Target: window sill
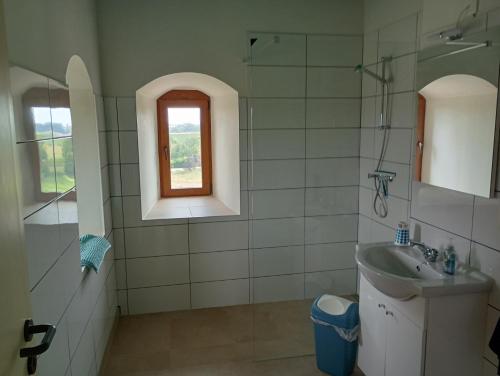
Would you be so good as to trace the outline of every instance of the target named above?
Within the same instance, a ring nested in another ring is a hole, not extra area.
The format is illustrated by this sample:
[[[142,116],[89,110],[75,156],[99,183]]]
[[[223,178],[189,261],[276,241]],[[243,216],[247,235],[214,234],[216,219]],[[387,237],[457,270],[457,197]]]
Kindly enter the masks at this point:
[[[219,216],[230,216],[241,214],[230,209],[219,200],[212,196],[192,196],[194,197],[164,198],[158,200],[143,218],[143,220],[176,219],[197,218]]]

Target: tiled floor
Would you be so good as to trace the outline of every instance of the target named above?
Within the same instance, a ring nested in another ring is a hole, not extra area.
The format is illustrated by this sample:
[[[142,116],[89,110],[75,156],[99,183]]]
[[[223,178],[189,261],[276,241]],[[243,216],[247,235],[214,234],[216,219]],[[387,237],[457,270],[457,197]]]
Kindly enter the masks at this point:
[[[222,375],[321,375],[315,364],[312,324],[309,320],[310,300],[305,300],[196,310],[156,314],[129,316],[121,318],[103,370],[105,376]]]

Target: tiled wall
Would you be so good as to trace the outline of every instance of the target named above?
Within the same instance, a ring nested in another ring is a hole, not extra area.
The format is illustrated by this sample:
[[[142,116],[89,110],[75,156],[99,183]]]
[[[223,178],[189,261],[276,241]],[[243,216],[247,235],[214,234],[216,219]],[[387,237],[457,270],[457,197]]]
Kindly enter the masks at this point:
[[[37,74],[16,68],[18,73],[12,83],[20,182],[24,205],[24,224],[33,322],[40,324],[50,323],[57,326],[57,332],[51,347],[38,361],[38,375],[97,375],[116,314],[116,288],[113,250],[107,254],[99,273],[81,271],[77,208],[75,187],[67,184],[71,180],[72,152],[72,128],[55,127],[57,108],[69,106],[68,90],[57,82]],[[110,200],[107,179],[103,179],[103,199],[106,216],[106,237],[112,239]],[[44,109],[48,122],[38,128],[33,124],[30,107],[23,107],[23,103]],[[100,130],[104,129],[102,97],[97,96]],[[107,176],[107,159],[102,157],[103,176]],[[106,156],[106,148],[101,148],[102,154]]]
[[[360,76],[353,74],[353,66],[361,61],[362,37],[294,34],[280,34],[280,43],[252,59],[249,69],[250,96],[240,98],[241,216],[179,220],[141,221],[135,107],[135,97],[109,97],[104,100],[106,117],[110,170],[116,264],[119,301],[123,313],[137,313],[282,300],[310,298],[324,291],[340,294],[354,293],[356,286],[356,272],[354,258],[354,246],[357,239],[358,201],[360,101]]]
[[[487,322],[488,330],[485,340],[488,340],[500,314],[499,284],[500,280],[500,200],[483,198],[412,182],[412,148],[414,135],[416,94],[415,89],[416,54],[419,44],[419,26],[422,20],[419,4],[408,5],[403,9],[394,1],[379,0],[374,2],[365,0],[365,20],[364,52],[363,61],[373,70],[382,56],[393,55],[392,67],[394,76],[392,126],[390,142],[384,169],[397,172],[396,180],[390,184],[389,215],[384,219],[378,218],[372,211],[373,182],[367,180],[367,172],[373,170],[380,148],[381,131],[374,128],[376,107],[380,100],[380,88],[366,75],[363,79],[363,90],[361,132],[360,187],[359,203],[360,207],[359,242],[368,242],[392,240],[395,226],[400,220],[410,220],[413,236],[436,248],[452,243],[458,251],[460,260],[478,268],[495,279],[496,283],[490,297]],[[484,375],[494,375],[498,359],[489,350],[485,341]],[[491,11],[484,19],[483,29],[498,24],[498,11]],[[382,7],[389,11],[382,13],[376,10]],[[497,192],[500,186],[497,182]]]

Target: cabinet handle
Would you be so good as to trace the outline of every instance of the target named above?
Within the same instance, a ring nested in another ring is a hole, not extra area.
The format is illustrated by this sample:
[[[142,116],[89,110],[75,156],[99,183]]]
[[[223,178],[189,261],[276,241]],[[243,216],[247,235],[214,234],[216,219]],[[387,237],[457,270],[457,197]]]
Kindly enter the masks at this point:
[[[386,310],[386,315],[389,315],[394,317],[394,316],[393,312]]]
[[[385,304],[380,303],[379,302],[378,307],[381,308],[385,309],[386,308]]]

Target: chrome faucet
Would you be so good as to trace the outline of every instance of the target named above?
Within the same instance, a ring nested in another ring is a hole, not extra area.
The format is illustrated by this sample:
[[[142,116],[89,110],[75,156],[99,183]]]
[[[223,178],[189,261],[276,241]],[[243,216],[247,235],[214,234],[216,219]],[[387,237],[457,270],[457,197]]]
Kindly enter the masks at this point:
[[[423,243],[414,241],[410,241],[410,245],[419,249],[422,253],[426,261],[430,262],[434,262],[436,261],[438,256],[439,256],[439,251],[436,249],[429,247]]]

